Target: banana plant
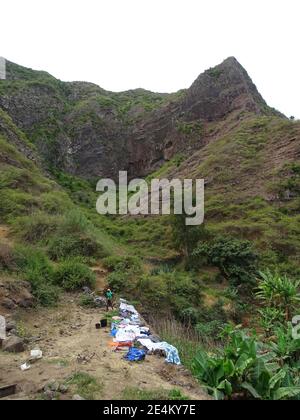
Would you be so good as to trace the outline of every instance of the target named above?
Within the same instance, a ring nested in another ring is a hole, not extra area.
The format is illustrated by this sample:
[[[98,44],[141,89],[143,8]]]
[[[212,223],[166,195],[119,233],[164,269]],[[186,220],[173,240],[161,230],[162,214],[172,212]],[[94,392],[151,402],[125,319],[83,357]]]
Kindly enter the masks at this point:
[[[211,354],[207,353],[203,350],[199,351],[192,365],[193,373],[208,391],[213,395],[215,399],[232,399],[237,396],[245,398],[272,400],[276,400],[300,397],[300,385],[298,377],[299,366],[292,366],[287,363],[282,365],[280,358],[278,356],[278,351],[285,352],[288,350],[283,347],[276,348],[272,345],[267,345],[257,340],[255,335],[250,336],[247,332],[234,330],[230,328],[227,329],[228,341],[223,350],[217,354]],[[293,351],[295,349],[290,347],[288,351]]]

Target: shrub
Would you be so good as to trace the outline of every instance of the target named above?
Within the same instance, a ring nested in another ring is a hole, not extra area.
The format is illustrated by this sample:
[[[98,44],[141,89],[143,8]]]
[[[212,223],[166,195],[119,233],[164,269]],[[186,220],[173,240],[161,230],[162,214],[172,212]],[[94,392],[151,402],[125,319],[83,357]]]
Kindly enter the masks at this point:
[[[193,305],[196,307],[201,301],[201,292],[193,277],[188,273],[173,270],[175,271],[164,273],[165,272],[152,276],[148,274],[139,278],[136,289],[138,290],[143,300],[144,307],[154,308],[158,311],[162,312],[171,308],[173,314],[178,318],[188,323],[194,322],[197,315]]]
[[[199,335],[200,340],[204,343],[209,344],[212,342],[216,341],[219,337],[221,332],[224,328],[226,324],[218,320],[213,320],[207,322],[197,323],[195,327],[195,330]]]
[[[89,268],[89,267],[82,263],[80,259],[76,258],[72,258],[74,259],[69,259],[62,262],[55,271],[54,278],[55,283],[61,287],[65,290],[69,291],[73,291],[81,288],[84,286],[93,286],[95,282],[95,275]]]
[[[255,280],[255,275],[257,271],[257,267],[258,257],[254,251],[253,246],[249,241],[235,239],[230,237],[219,237],[211,243],[203,243],[193,253],[194,257],[204,257],[209,265],[218,267],[223,277],[228,280],[234,285],[249,284],[253,284]]]
[[[57,231],[58,227],[59,221],[56,216],[50,216],[47,214],[41,212],[28,216],[18,217],[14,223],[14,231],[25,241],[29,242],[34,243],[38,242],[47,238],[52,234]]]
[[[38,208],[38,200],[30,194],[16,190],[8,189],[4,189],[0,191],[0,216],[2,220],[9,221],[14,219],[15,217],[27,214],[34,209]]]
[[[117,293],[124,292],[129,292],[133,286],[132,281],[130,282],[129,274],[126,272],[117,271],[110,273],[107,277],[107,282],[109,286],[112,290]]]
[[[200,239],[205,239],[208,237],[208,233],[203,225],[199,226],[190,226],[186,225],[186,220],[187,216],[184,212],[180,215],[173,215],[171,218],[171,222],[173,241],[176,249],[181,252],[186,260],[186,262],[191,264],[190,258],[193,257],[193,252],[196,246]]]
[[[96,307],[95,301],[93,297],[94,296],[92,296],[88,294],[85,294],[80,297],[80,305],[84,307]]]
[[[61,290],[53,284],[54,276],[54,270],[50,262],[47,257],[43,252],[30,247],[23,247],[17,246],[14,251],[17,269],[22,277],[31,283],[33,294],[39,303],[44,306],[50,306],[56,304]]]
[[[41,206],[42,210],[50,214],[62,214],[66,212],[71,208],[72,204],[71,200],[70,199],[66,193],[58,191],[54,191],[56,192],[51,192],[45,193],[40,196]]]
[[[141,269],[141,262],[139,258],[132,256],[110,256],[102,260],[104,267],[110,270],[115,271],[119,271],[123,272],[126,271],[139,272]]]
[[[189,324],[196,324],[199,316],[198,310],[193,307],[187,307],[180,312],[180,317],[184,323]]]
[[[58,260],[63,259],[69,257],[73,257],[80,256],[84,257],[101,256],[101,248],[95,240],[90,237],[86,236],[72,235],[66,236],[56,236],[50,239],[48,243],[48,252],[50,257],[54,260]]]
[[[73,209],[68,213],[66,214],[61,227],[62,231],[66,234],[72,234],[76,233],[80,234],[82,233],[84,234],[88,232],[92,228],[92,224],[91,223],[81,211],[77,209]]]

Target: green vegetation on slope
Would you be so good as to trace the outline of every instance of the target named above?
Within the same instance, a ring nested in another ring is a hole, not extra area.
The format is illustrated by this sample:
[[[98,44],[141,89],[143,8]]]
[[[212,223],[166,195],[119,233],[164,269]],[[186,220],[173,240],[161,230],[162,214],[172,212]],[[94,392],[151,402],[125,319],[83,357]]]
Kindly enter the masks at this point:
[[[141,308],[146,316],[155,315],[158,319],[170,320],[170,324],[157,323],[163,336],[178,347],[184,362],[216,398],[235,398],[280,399],[300,396],[297,358],[299,351],[299,342],[291,339],[290,319],[299,309],[299,285],[296,281],[300,273],[299,165],[295,160],[300,124],[273,117],[254,117],[243,122],[228,134],[215,138],[197,155],[186,158],[182,153],[147,178],[148,183],[155,176],[203,177],[207,180],[205,228],[186,229],[172,217],[123,218],[97,215],[95,208],[94,180],[88,181],[71,176],[57,169],[56,161],[59,157],[60,135],[64,133],[63,118],[71,118],[71,130],[81,130],[83,126],[103,126],[101,113],[104,109],[128,124],[138,120],[140,116],[171,101],[171,97],[139,90],[118,95],[106,92],[92,85],[78,85],[79,102],[74,105],[68,87],[45,73],[33,74],[28,70],[13,69],[18,82],[0,83],[0,95],[25,95],[37,89],[56,101],[43,104],[52,112],[41,122],[33,122],[27,130],[31,139],[40,147],[46,142],[51,145],[47,163],[52,171],[53,179],[47,178],[33,161],[26,159],[20,148],[15,147],[5,133],[0,136],[0,222],[10,225],[17,245],[0,244],[0,274],[30,281],[36,300],[43,305],[55,304],[62,290],[72,291],[94,283],[95,278],[89,266],[101,258],[109,271],[107,281],[116,293],[129,298]],[[35,149],[2,110],[0,119],[25,147]],[[178,124],[177,131],[186,136],[202,133],[202,123]],[[94,381],[80,376],[72,379],[72,384],[91,387],[93,392]],[[253,327],[258,336],[247,330],[233,330],[232,325],[240,324]],[[163,397],[172,399],[172,394]]]

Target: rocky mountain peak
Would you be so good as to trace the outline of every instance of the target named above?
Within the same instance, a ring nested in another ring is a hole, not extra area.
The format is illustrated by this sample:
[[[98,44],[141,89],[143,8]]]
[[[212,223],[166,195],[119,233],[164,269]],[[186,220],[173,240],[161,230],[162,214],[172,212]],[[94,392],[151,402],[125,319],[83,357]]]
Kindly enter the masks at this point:
[[[235,57],[229,57],[219,65],[209,69],[203,73],[197,78],[188,91],[185,103],[191,119],[197,118],[201,118],[208,121],[216,120],[224,117],[233,111],[237,110],[249,112],[253,112],[256,114],[262,113],[264,109],[268,108],[266,103],[258,91],[247,72]]]
[[[46,165],[76,175],[88,178],[113,177],[121,170],[127,170],[132,177],[147,175],[178,154],[190,154],[206,145],[213,135],[207,126],[212,122],[219,124],[221,120],[245,118],[250,115],[274,114],[263,99],[246,71],[234,57],[229,57],[219,65],[206,71],[198,77],[189,89],[173,94],[157,94],[140,89],[117,93],[106,91],[93,84],[81,82],[65,83],[58,80],[47,73],[26,68],[7,61],[7,80],[0,81],[0,108],[10,116],[15,124],[22,129],[37,148]]]

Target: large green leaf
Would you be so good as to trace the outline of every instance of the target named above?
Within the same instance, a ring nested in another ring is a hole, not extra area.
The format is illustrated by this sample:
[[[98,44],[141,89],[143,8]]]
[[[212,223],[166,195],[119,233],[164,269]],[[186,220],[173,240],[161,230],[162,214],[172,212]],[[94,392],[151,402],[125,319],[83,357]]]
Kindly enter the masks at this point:
[[[224,391],[227,396],[231,396],[233,391],[231,383],[227,380],[226,379],[220,383],[218,387],[218,390],[224,390]]]
[[[262,399],[262,398],[258,392],[256,390],[250,383],[246,382],[244,382],[241,386],[241,387],[249,392],[254,398],[258,399]]]
[[[238,372],[242,375],[245,371],[253,362],[253,358],[249,358],[248,355],[249,354],[242,354],[236,363],[235,367]]]
[[[273,390],[279,382],[283,380],[286,376],[287,372],[285,370],[281,369],[279,372],[272,377],[270,378],[269,385],[270,389]]]
[[[291,398],[295,397],[300,396],[300,387],[286,387],[284,388],[280,388],[275,391],[273,397],[274,400],[281,400],[285,398]]]

